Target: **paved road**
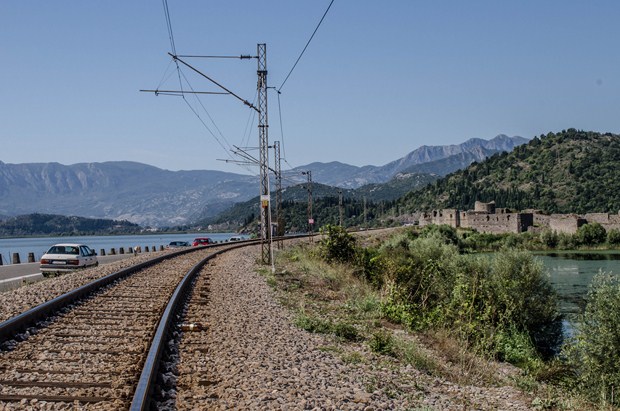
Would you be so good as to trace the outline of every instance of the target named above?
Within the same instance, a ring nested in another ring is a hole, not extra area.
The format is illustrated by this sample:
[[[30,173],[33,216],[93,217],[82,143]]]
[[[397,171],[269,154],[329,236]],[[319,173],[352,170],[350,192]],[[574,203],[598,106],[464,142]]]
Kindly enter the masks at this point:
[[[28,263],[5,265],[0,266],[0,282],[7,280],[15,280],[23,277],[35,279],[41,275],[38,262],[34,263]],[[102,264],[106,264],[126,258],[133,257],[133,254],[119,254],[115,255],[98,256],[98,261]]]

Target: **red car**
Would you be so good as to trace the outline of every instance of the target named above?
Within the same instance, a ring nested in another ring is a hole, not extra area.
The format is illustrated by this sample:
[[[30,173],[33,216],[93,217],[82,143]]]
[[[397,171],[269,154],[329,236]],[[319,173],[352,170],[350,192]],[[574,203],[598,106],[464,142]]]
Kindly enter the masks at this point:
[[[195,238],[193,241],[192,246],[198,246],[212,244],[214,243],[213,240],[207,237],[198,237],[200,238]]]

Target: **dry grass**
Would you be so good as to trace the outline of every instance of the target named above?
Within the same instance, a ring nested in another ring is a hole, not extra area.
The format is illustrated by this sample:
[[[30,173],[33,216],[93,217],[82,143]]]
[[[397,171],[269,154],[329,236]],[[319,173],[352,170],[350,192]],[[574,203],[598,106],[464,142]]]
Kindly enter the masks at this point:
[[[267,278],[276,291],[282,303],[292,311],[298,325],[307,330],[333,335],[334,339],[326,349],[340,356],[343,361],[350,364],[375,364],[379,367],[397,367],[408,363],[422,375],[432,378],[442,378],[455,384],[482,387],[495,387],[509,385],[517,388],[533,398],[535,409],[582,410],[592,409],[590,405],[557,389],[539,383],[519,369],[508,364],[488,360],[468,350],[465,344],[445,331],[440,331],[412,334],[398,325],[386,321],[381,314],[381,294],[355,276],[350,266],[330,265],[312,255],[312,246],[305,243],[279,252],[276,257],[276,274]],[[368,234],[363,236],[364,244],[376,246],[391,233],[383,232],[379,238]],[[338,330],[350,331],[349,326],[355,329],[355,338],[343,338],[338,336]],[[368,381],[369,386],[375,383]]]

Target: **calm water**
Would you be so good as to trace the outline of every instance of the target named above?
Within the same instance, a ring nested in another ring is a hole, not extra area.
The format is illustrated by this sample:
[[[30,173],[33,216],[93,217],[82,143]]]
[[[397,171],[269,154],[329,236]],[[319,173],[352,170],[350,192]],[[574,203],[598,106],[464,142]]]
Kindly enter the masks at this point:
[[[209,237],[215,241],[226,241],[232,236],[238,235],[234,233],[197,233],[175,234],[154,234],[146,235],[106,236],[45,237],[41,238],[20,238],[0,239],[0,252],[3,264],[11,264],[13,253],[19,253],[21,262],[27,262],[28,253],[33,252],[35,255],[35,261],[38,261],[43,254],[53,245],[57,243],[76,242],[86,244],[98,253],[104,248],[107,254],[112,247],[118,250],[122,246],[126,250],[130,247],[140,246],[144,249],[145,245],[150,248],[154,246],[158,249],[160,245],[166,245],[173,241],[186,241],[190,242],[197,237]]]
[[[571,317],[583,312],[588,288],[594,276],[600,272],[610,273],[616,275],[620,274],[620,253],[616,252],[563,252],[559,253],[539,254],[535,256],[541,260],[549,272],[551,282],[561,298],[561,311]]]

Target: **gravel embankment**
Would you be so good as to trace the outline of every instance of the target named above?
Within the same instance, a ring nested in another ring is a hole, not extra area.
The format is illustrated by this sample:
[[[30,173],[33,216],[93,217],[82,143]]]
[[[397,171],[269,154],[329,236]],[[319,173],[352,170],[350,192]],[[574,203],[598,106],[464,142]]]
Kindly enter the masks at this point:
[[[181,410],[195,409],[220,410],[380,410],[396,409],[447,410],[528,410],[532,401],[512,386],[492,387],[463,386],[422,373],[412,367],[370,353],[363,344],[341,343],[328,336],[306,333],[291,324],[292,315],[278,303],[275,293],[258,273],[259,248],[254,247],[225,254],[205,268],[210,274],[209,313],[204,321],[209,327],[205,335],[210,350],[195,352],[190,360],[196,369],[206,370],[198,378],[205,383],[197,385],[201,391],[189,393],[177,392],[177,407]],[[150,254],[47,280],[15,290],[0,294],[0,322],[82,284],[143,260],[153,258]],[[361,362],[345,362],[341,358],[352,353],[360,353]],[[184,378],[181,366],[179,380]]]
[[[275,293],[266,283],[265,279],[256,273],[258,254],[257,248],[239,250],[223,255],[207,267],[210,277],[210,295],[205,322],[209,328],[204,337],[209,347],[207,353],[196,351],[182,359],[194,369],[204,370],[205,375],[194,377],[202,379],[198,392],[187,393],[180,390],[177,394],[177,407],[181,410],[198,409],[221,410],[364,410],[413,409],[451,410],[475,409],[488,410],[528,410],[530,401],[513,387],[487,387],[461,386],[421,373],[409,365],[398,364],[393,361],[373,355],[360,344],[342,344],[328,336],[311,334],[292,326],[291,314],[276,301]],[[368,359],[359,363],[344,363],[341,352],[355,352]],[[184,369],[191,374],[190,366],[180,365],[180,377],[182,381]]]
[[[44,279],[35,283],[12,290],[0,293],[0,322],[5,321],[34,307],[90,282],[126,268],[160,256],[170,251],[162,252],[138,254],[139,255],[111,263],[74,272],[64,274],[58,277]]]

